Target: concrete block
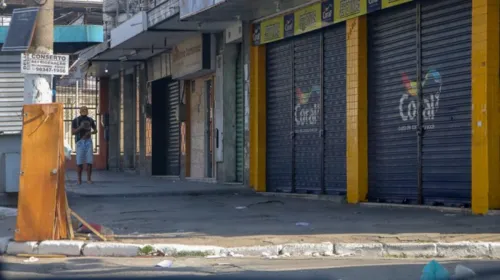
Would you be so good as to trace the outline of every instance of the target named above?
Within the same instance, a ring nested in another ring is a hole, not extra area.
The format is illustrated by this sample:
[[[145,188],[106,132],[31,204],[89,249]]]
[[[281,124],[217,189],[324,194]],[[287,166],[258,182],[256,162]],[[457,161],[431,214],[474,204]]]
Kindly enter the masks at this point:
[[[0,240],[0,255],[2,255],[7,252],[7,247],[12,238],[13,237],[1,237]]]
[[[85,243],[82,241],[74,241],[58,240],[60,241],[53,240],[48,241],[43,241],[39,244],[38,249],[38,254],[52,254],[57,255],[76,256],[80,256],[82,247]]]
[[[38,252],[38,242],[35,242],[32,241],[28,242],[9,242],[7,249],[7,253],[8,255],[27,254],[37,254]]]
[[[338,243],[334,245],[335,250],[335,254],[341,256],[346,256],[367,257],[371,258],[378,257],[382,257],[384,252],[383,249],[383,245],[380,243]]]
[[[461,242],[455,243],[437,243],[437,254],[439,257],[454,258],[475,258],[486,257],[490,256],[490,249],[488,243],[483,243]]]
[[[333,243],[329,242],[325,242],[323,243],[297,243],[287,244],[283,245],[280,253],[283,255],[288,254],[292,256],[302,256],[311,255],[317,253],[321,255],[328,256],[333,254],[334,248]]]
[[[500,259],[500,242],[494,242],[489,244],[490,248],[491,257],[496,259]]]
[[[135,244],[111,243],[99,242],[94,243],[88,243],[84,245],[83,250],[83,256],[109,257],[134,257],[139,255],[139,250],[142,246]]]
[[[281,249],[281,246],[273,245],[269,245],[271,246],[262,246],[240,247],[236,247],[226,248],[222,253],[229,254],[231,253],[241,255],[245,257],[250,256],[274,256],[278,255]]]
[[[163,252],[167,256],[183,255],[188,256],[201,256],[216,255],[220,254],[220,253],[223,248],[215,246],[193,245],[169,244],[157,244],[152,247],[158,251]]]
[[[392,244],[384,244],[385,253],[389,256],[404,257],[434,257],[437,255],[437,251],[436,244],[432,243],[394,243]]]

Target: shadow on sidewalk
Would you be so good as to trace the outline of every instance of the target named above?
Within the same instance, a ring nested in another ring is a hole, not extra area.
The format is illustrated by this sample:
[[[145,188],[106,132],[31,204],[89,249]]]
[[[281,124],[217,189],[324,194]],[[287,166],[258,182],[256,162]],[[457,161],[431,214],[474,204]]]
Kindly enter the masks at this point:
[[[159,177],[143,176],[119,172],[101,171],[95,171],[92,176],[93,184],[86,183],[86,177],[85,170],[82,176],[83,181],[82,185],[77,185],[77,175],[76,171],[67,171],[66,187],[69,192],[73,194],[88,197],[106,197],[143,196],[184,195],[219,194],[245,193],[249,194],[254,192],[241,184],[218,184],[188,181],[173,177]]]

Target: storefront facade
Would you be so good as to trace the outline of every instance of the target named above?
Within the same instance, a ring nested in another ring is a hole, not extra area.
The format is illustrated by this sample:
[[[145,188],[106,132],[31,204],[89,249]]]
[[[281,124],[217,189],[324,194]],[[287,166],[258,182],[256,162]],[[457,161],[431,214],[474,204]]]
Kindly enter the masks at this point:
[[[153,176],[180,176],[181,163],[180,162],[180,124],[177,116],[177,112],[180,102],[180,82],[169,77],[166,77],[150,82],[151,92],[151,114],[150,118],[151,122],[151,168]]]
[[[209,21],[202,25],[195,21],[181,20],[179,10],[174,8],[182,3],[175,1],[165,1],[147,11],[140,11],[112,30],[110,42],[85,54],[89,72],[101,77],[109,77],[109,116],[106,120],[107,141],[111,144],[107,159],[108,169],[138,173],[151,176],[164,176],[197,181],[229,183],[243,182],[244,166],[243,136],[244,103],[243,99],[242,26],[241,22],[233,19],[227,22]]]
[[[484,39],[491,35],[489,55],[498,55],[498,34],[498,3],[486,0],[400,1],[353,1],[356,5],[342,5],[345,1],[324,0],[286,13],[266,18],[252,24],[252,45],[250,53],[251,78],[250,131],[250,185],[260,191],[336,194],[346,194],[349,202],[355,203],[364,201],[472,207],[475,213],[499,206],[498,188],[490,183],[498,181],[497,175],[476,168],[474,162],[483,167],[499,168],[497,121],[490,120],[487,134],[477,135],[476,131],[484,131],[486,107],[496,113],[495,105],[483,98],[498,93],[498,58],[486,62]],[[485,82],[483,66],[493,63],[491,80]],[[496,152],[487,155],[479,153],[485,149]],[[493,21],[485,22],[482,17],[492,17]],[[487,183],[488,187],[480,186],[478,182]]]
[[[186,116],[181,123],[181,159],[186,179],[196,181],[242,183],[244,170],[244,112],[243,69],[242,61],[241,40],[228,40],[223,32],[198,34],[187,39],[175,47],[171,54],[172,72],[172,78],[180,81],[182,86],[181,97],[183,108],[181,115]]]
[[[387,202],[471,207],[471,111],[472,107],[471,76],[472,0],[443,0],[439,1],[418,1],[368,16],[368,140],[369,200]]]
[[[243,82],[244,71],[243,60],[241,22],[238,22],[231,28],[220,34],[216,62],[214,103],[215,115],[215,149],[216,177],[219,182],[238,183],[243,183],[244,179],[244,162],[245,158],[244,149],[244,128],[245,108]],[[239,35],[235,35],[239,30]]]
[[[183,90],[181,98],[185,103],[183,116],[189,114],[189,119],[179,120],[185,123],[185,129],[186,133],[182,136],[182,141],[187,148],[184,152],[186,170],[185,175],[187,179],[206,179],[215,178],[214,150],[216,138],[214,134],[215,130],[214,121],[214,100],[215,66],[216,44],[214,35],[209,34],[198,34],[187,39],[175,46],[171,54],[172,79],[183,84]]]
[[[287,192],[345,194],[346,187],[345,150],[345,54],[345,24],[341,23],[323,29],[268,44],[266,48],[267,68],[267,144],[267,185],[270,191],[282,191]]]

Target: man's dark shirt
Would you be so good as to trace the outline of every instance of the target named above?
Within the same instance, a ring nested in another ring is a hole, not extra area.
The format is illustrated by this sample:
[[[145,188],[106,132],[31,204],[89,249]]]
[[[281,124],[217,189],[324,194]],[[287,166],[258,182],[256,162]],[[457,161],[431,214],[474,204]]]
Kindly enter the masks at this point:
[[[72,128],[75,129],[79,128],[82,123],[85,127],[79,131],[75,136],[75,142],[77,142],[84,137],[86,133],[90,132],[92,128],[93,129],[96,130],[96,125],[93,119],[87,116],[79,116],[72,121]]]

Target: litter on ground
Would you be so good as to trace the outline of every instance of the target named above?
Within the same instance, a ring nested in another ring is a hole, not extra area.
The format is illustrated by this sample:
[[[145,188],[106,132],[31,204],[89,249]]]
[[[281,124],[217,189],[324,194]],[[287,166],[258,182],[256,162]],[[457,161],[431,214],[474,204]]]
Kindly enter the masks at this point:
[[[30,256],[30,258],[23,261],[23,262],[27,263],[31,263],[38,262],[39,260],[39,259],[32,256],[31,258]]]
[[[157,267],[168,268],[172,266],[173,262],[169,260],[164,260],[160,262],[155,266]]]

